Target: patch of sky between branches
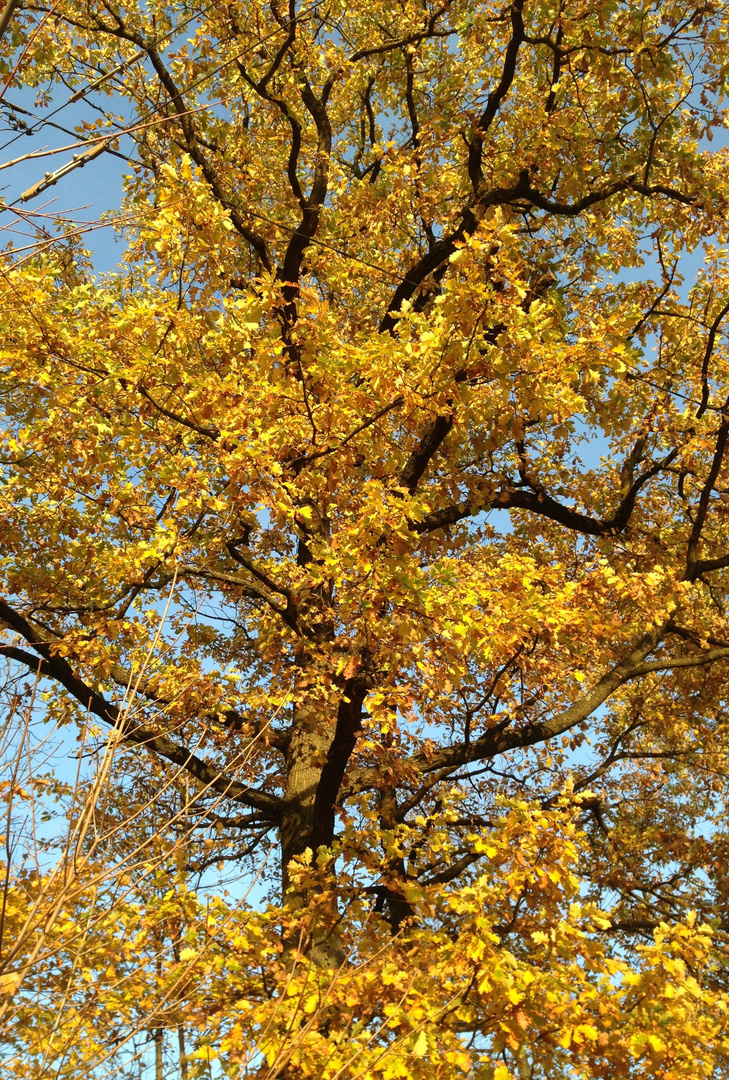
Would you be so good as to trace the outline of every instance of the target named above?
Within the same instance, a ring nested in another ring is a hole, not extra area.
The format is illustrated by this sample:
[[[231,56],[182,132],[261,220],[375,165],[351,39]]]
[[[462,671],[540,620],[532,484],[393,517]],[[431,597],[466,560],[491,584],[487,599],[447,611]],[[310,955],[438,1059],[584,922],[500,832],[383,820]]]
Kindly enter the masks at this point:
[[[67,106],[68,92],[64,90],[64,96],[53,95],[48,110],[35,107],[35,89],[17,88],[10,91],[0,110],[0,166],[5,169],[0,174],[0,192],[5,204],[2,223],[6,241],[12,240],[15,249],[22,248],[33,241],[32,226],[43,224],[52,235],[75,233],[81,247],[90,251],[95,269],[100,272],[111,270],[118,264],[124,247],[121,238],[110,222],[102,224],[100,218],[105,215],[111,217],[121,206],[123,177],[130,167],[117,157],[104,153],[28,201],[20,204],[20,195],[43,179],[44,174],[55,171],[70,161],[84,147],[72,145],[85,138],[73,128],[97,119],[99,114],[82,100]],[[51,151],[67,146],[72,148],[50,156],[10,163],[26,154],[43,150]],[[121,138],[121,152],[132,151],[131,140]],[[118,112],[124,100],[114,99],[114,108]],[[14,130],[18,121],[28,125],[28,129]],[[63,110],[51,119],[50,114],[61,105]],[[18,203],[17,215],[9,206]],[[57,130],[56,123],[66,130]]]
[[[90,253],[95,271],[102,273],[117,269],[126,244],[112,221],[122,205],[124,176],[129,176],[131,165],[123,160],[125,153],[133,158],[134,144],[131,137],[121,134],[116,155],[105,152],[25,203],[19,203],[21,194],[72,160],[84,147],[74,145],[94,136],[107,137],[115,131],[102,130],[90,134],[83,126],[97,122],[103,110],[120,118],[125,126],[140,121],[123,95],[94,91],[73,102],[71,91],[65,87],[51,88],[45,103],[37,106],[37,98],[45,89],[11,85],[0,105],[0,196],[4,213],[0,228],[18,249],[34,240],[27,224],[45,224],[50,233],[75,232],[81,247]],[[184,46],[200,24],[197,16],[160,41],[161,55]],[[26,154],[57,151],[47,156],[21,160]],[[91,68],[87,86],[100,75]],[[17,214],[10,208],[14,203],[20,208]],[[106,69],[112,72],[114,65],[110,61]]]

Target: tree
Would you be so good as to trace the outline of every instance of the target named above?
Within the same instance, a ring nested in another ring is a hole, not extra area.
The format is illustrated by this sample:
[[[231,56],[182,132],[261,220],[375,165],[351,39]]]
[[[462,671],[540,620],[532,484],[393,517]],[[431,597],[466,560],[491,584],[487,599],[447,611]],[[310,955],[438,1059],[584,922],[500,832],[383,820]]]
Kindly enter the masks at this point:
[[[97,1030],[112,1007],[130,1024],[197,1028],[192,1070],[221,1055],[226,1075],[480,1077],[727,1075],[726,729],[729,381],[726,147],[710,145],[724,126],[729,9],[723,3],[531,2],[356,3],[94,4],[65,0],[15,10],[1,47],[7,86],[37,87],[40,103],[85,97],[98,111],[78,141],[79,155],[28,189],[11,211],[38,234],[30,252],[9,246],[3,264],[2,652],[11,668],[41,679],[45,722],[111,732],[118,763],[111,800],[132,823],[114,858],[132,858],[140,828],[191,846],[173,874],[160,853],[156,891],[129,872],[133,899],[108,894],[115,921],[93,921],[98,957],[116,950],[120,925],[144,924],[121,995],[92,976],[93,994],[73,982],[80,960],[63,975],[79,1032]],[[59,217],[55,234],[32,200],[104,152],[130,158],[124,205],[112,223],[128,244],[117,272],[95,276],[78,229]],[[207,910],[201,873],[214,864],[247,873],[270,842],[279,845],[267,912],[231,910],[221,891]],[[12,1038],[22,1047],[44,1035],[21,1001]],[[12,1059],[19,1076],[48,1075],[35,1050]],[[64,1062],[62,1076],[101,1066],[98,1054]],[[149,794],[168,784],[170,806]]]

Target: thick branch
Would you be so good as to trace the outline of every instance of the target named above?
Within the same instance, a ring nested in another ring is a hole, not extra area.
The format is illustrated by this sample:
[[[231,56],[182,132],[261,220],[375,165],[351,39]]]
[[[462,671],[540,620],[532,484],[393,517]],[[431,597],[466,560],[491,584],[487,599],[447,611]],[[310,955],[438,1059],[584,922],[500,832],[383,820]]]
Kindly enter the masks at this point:
[[[43,640],[29,621],[0,598],[0,618],[35,650],[40,660],[25,651],[10,645],[0,644],[0,655],[4,654],[62,685],[81,705],[119,733],[126,742],[145,747],[184,770],[205,786],[230,799],[266,813],[274,824],[280,814],[280,800],[274,796],[254,790],[238,781],[224,777],[219,771],[185,747],[143,725],[133,722],[127,714],[105,698],[76,675],[68,661],[53,650],[58,647]]]
[[[452,0],[448,0],[445,4],[431,15],[425,28],[419,32],[412,33],[402,38],[376,46],[360,49],[350,55],[348,61],[351,65],[359,60],[405,48],[409,45],[417,44],[424,40],[435,37],[446,37],[453,33],[452,28],[436,31],[435,26],[440,17],[451,7]]]
[[[519,50],[524,38],[524,25],[522,15],[524,0],[515,0],[511,7],[510,16],[512,28],[512,34],[506,49],[500,80],[495,89],[490,93],[484,110],[480,117],[469,147],[468,171],[475,195],[480,196],[483,179],[482,166],[482,157],[484,137],[488,131],[502,102],[511,88],[516,72],[516,64]]]
[[[701,402],[696,414],[698,420],[704,414],[708,407],[709,399],[709,368],[721,322],[729,313],[729,302],[719,312],[710,327],[702,363],[701,377],[702,389]]]
[[[399,486],[407,489],[410,495],[414,494],[418,484],[429,463],[452,428],[455,420],[452,415],[436,417],[427,427],[417,447],[411,454],[399,478]]]
[[[729,648],[716,648],[701,653],[662,660],[651,661],[640,666],[629,676],[630,680],[654,672],[667,671],[677,669],[704,666],[729,657]]]
[[[500,491],[485,500],[471,499],[429,513],[420,520],[411,522],[412,531],[425,533],[450,526],[490,509],[523,509],[548,518],[574,531],[593,536],[610,536],[622,532],[628,525],[640,490],[647,481],[655,476],[674,460],[677,451],[672,451],[667,457],[644,471],[631,485],[612,517],[604,520],[595,518],[559,503],[542,488],[519,488]]]
[[[706,518],[712,493],[725,457],[729,435],[729,420],[724,420],[720,426],[717,435],[714,455],[708,475],[702,489],[694,522],[687,549],[687,564],[685,576],[687,580],[695,580],[698,576],[698,548]],[[712,561],[708,561],[709,567]]]
[[[326,761],[322,769],[315,797],[311,844],[314,851],[321,845],[330,845],[334,836],[335,810],[345,772],[356,743],[357,735],[361,728],[362,706],[367,690],[363,681],[350,680],[345,685],[342,698],[339,704],[334,738],[329,748]]]
[[[306,79],[299,73],[302,80],[300,90],[303,103],[314,120],[317,134],[316,160],[314,165],[312,182],[308,197],[302,200],[302,218],[288,245],[278,277],[284,282],[284,294],[287,300],[292,301],[297,291],[304,253],[318,228],[321,209],[327,194],[332,137],[331,125],[326,110],[326,101],[332,85],[332,80],[324,87],[321,98],[317,98]]]
[[[403,302],[411,298],[427,276],[435,272],[446,262],[468,235],[474,232],[478,222],[489,207],[513,205],[525,212],[534,207],[559,217],[577,217],[587,210],[621,192],[632,191],[647,197],[661,195],[689,205],[695,201],[693,197],[676,190],[659,185],[646,186],[639,183],[633,175],[591,192],[572,203],[566,203],[547,197],[531,186],[528,170],[522,170],[516,184],[507,188],[498,188],[482,194],[475,201],[473,207],[465,209],[462,213],[460,224],[408,270],[407,275],[395,290],[380,326],[380,332],[391,332]]]
[[[438,770],[462,766],[471,762],[490,759],[515,749],[522,749],[553,739],[588,719],[615,691],[639,674],[646,658],[659,642],[666,628],[667,624],[645,635],[626,657],[609,671],[580,699],[547,722],[528,724],[516,729],[500,727],[493,729],[474,741],[431,750],[426,754],[416,754],[400,763],[406,769],[410,769],[422,775]],[[342,790],[341,798],[345,799],[377,783],[377,769],[362,769],[353,774]]]

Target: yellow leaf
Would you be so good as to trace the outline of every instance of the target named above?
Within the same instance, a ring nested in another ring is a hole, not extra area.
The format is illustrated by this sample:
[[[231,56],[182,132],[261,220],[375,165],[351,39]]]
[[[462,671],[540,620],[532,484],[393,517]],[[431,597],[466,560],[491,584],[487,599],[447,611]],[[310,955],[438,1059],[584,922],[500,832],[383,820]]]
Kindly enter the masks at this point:
[[[217,1059],[219,1056],[218,1051],[214,1048],[210,1046],[202,1046],[195,1050],[195,1051],[192,1055],[193,1058],[206,1061],[211,1061]]]
[[[428,1049],[428,1040],[425,1032],[421,1030],[411,1050],[412,1055],[419,1058],[424,1056]]]
[[[19,972],[8,972],[0,976],[0,995],[5,996],[10,996],[15,993],[21,981],[21,976]]]

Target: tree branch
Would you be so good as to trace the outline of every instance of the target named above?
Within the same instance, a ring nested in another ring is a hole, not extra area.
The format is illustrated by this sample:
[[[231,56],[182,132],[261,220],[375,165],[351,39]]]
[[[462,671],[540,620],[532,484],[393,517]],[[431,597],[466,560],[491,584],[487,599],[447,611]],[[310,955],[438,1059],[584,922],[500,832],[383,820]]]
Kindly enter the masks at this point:
[[[669,624],[667,623],[647,634],[632,648],[629,654],[609,671],[585,694],[576,702],[547,722],[527,724],[517,729],[494,728],[474,741],[431,750],[426,754],[416,754],[400,762],[403,767],[421,775],[495,757],[515,749],[521,749],[547,741],[566,732],[585,720],[619,688],[636,676],[648,655],[655,649]],[[374,767],[358,770],[352,774],[342,791],[342,799],[347,798],[377,783],[378,769]]]
[[[133,723],[125,712],[110,702],[76,675],[68,661],[56,652],[57,643],[51,644],[41,638],[33,625],[4,600],[0,598],[0,618],[38,653],[38,659],[23,650],[10,645],[0,644],[0,652],[62,685],[83,707],[119,733],[124,741],[150,750],[184,770],[205,786],[230,799],[266,813],[274,824],[280,813],[281,800],[274,796],[252,789],[238,781],[224,777],[216,768],[197,756],[187,748],[141,724]]]
[[[720,425],[717,435],[714,455],[708,476],[702,488],[698,506],[687,549],[687,561],[685,574],[686,580],[693,581],[698,577],[698,547],[708,511],[711,495],[720,470],[723,463],[729,437],[729,420],[724,420]],[[707,562],[711,566],[711,559]]]

